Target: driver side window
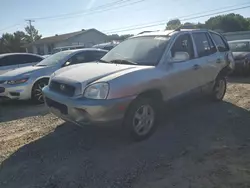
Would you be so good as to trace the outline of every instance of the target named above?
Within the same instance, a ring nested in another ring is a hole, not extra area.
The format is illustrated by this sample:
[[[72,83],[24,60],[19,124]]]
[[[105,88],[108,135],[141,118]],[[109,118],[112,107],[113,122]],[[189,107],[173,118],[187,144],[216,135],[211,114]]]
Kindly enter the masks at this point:
[[[171,55],[172,59],[174,57],[176,53],[181,52],[185,52],[189,55],[189,59],[193,59],[194,57],[194,52],[193,43],[190,35],[188,34],[184,34],[180,36],[175,40],[175,42],[172,47],[171,50]]]
[[[86,61],[86,53],[85,52],[81,52],[81,53],[76,54],[72,57],[71,58],[71,66],[73,64],[77,64],[82,63]]]

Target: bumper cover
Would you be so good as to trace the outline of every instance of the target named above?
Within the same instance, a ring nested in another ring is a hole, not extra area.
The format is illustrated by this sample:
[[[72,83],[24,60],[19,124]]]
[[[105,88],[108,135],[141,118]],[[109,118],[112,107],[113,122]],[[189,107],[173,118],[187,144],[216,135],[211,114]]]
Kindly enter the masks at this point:
[[[21,100],[26,100],[31,98],[31,96],[32,84],[31,84],[27,82],[27,83],[15,85],[0,84],[0,98],[14,99]]]
[[[97,124],[104,124],[119,121],[123,119],[126,110],[128,106],[135,97],[128,97],[119,99],[99,100],[95,100],[83,98],[77,98],[64,96],[50,90],[48,86],[43,89],[44,99],[45,97],[45,103],[49,108],[52,113],[64,120],[72,122],[78,125]]]

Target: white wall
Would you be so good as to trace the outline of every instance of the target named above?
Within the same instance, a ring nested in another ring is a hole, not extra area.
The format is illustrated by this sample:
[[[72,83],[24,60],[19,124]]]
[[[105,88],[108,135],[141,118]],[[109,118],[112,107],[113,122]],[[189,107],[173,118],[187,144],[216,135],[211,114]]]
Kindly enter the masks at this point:
[[[108,37],[105,35],[95,30],[89,30],[91,31],[87,31],[84,33],[71,38],[65,41],[60,42],[55,44],[55,47],[59,47],[75,45],[79,43],[82,44],[86,45],[86,47],[91,47],[96,44],[103,43],[108,41]]]

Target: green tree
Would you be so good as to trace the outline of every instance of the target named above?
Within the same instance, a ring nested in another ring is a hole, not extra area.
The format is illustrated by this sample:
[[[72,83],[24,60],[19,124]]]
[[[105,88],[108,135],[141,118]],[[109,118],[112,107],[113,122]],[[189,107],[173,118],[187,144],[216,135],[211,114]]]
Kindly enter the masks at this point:
[[[0,40],[0,53],[20,52],[24,52],[25,50],[22,46],[24,45],[26,41],[25,40],[25,33],[21,31],[16,31],[16,32],[12,34],[8,33],[3,34]]]
[[[248,20],[242,16],[238,14],[230,13],[232,14],[223,15],[212,17],[205,22],[205,24],[208,29],[221,31],[224,32],[231,32],[242,31],[246,31],[250,29],[250,24]]]
[[[181,26],[181,21],[178,19],[172,19],[174,20],[170,20],[167,24],[166,29],[168,30],[172,30],[177,28]]]
[[[39,33],[37,29],[33,26],[32,25],[30,26],[25,27],[26,34],[25,39],[26,37],[26,42],[29,43],[33,42],[37,40],[41,39],[42,35],[39,35]]]

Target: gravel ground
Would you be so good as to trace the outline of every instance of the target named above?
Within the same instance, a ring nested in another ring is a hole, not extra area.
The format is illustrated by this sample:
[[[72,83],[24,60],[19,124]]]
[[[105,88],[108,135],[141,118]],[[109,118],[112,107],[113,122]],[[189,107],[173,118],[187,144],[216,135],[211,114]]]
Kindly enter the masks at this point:
[[[102,128],[91,127],[81,128],[63,121],[48,113],[42,105],[38,106],[24,103],[10,104],[5,104],[0,107],[0,188],[65,188],[71,187],[116,188],[123,187],[146,188],[185,187],[199,188],[204,187],[223,188],[250,187],[250,138],[249,133],[250,127],[250,79],[234,78],[228,86],[228,90],[224,101],[220,103],[210,103],[205,100],[200,100],[185,102],[180,105],[169,106],[162,124],[151,138],[139,143],[134,143],[123,137],[118,127]]]

